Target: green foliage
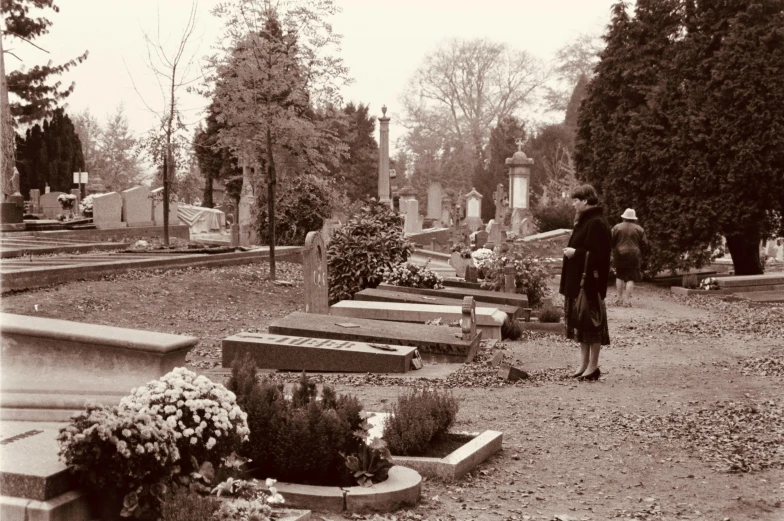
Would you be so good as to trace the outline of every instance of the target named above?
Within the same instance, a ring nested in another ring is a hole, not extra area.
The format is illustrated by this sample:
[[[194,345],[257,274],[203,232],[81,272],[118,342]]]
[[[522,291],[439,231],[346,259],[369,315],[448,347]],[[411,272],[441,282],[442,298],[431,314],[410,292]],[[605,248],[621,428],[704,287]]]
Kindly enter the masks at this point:
[[[347,456],[341,453],[345,460],[347,468],[351,471],[354,478],[360,486],[369,487],[376,483],[387,480],[389,470],[393,465],[392,457],[385,441],[380,438],[369,439],[369,432],[372,426],[366,419],[371,415],[362,411],[360,415],[363,420],[359,430],[353,434],[360,440],[359,452]]]
[[[549,274],[543,264],[537,259],[519,250],[513,250],[502,256],[496,257],[486,264],[484,269],[485,277],[481,284],[482,289],[488,289],[496,291],[504,291],[505,285],[503,270],[504,266],[511,262],[515,269],[516,292],[526,294],[530,306],[534,307],[538,306],[547,293],[547,282]]]
[[[320,230],[323,226],[324,221],[329,218],[333,210],[337,205],[338,196],[330,180],[313,175],[305,174],[280,184],[276,195],[275,220],[276,245],[302,245],[308,232]],[[269,244],[269,226],[268,195],[266,190],[260,190],[257,195],[258,217],[257,222],[260,240],[265,244]]]
[[[780,35],[784,19],[784,1],[754,2],[688,2],[670,0],[638,2],[632,16],[622,2],[616,5],[603,52],[579,115],[576,161],[580,178],[600,189],[609,218],[620,215],[626,206],[635,208],[652,246],[647,259],[651,271],[697,267],[707,264],[724,234],[738,274],[761,273],[758,250],[759,239],[784,226],[784,179],[780,174],[784,158],[784,133],[773,129],[784,129],[784,38]]]
[[[225,128],[225,124],[218,122],[213,101],[207,109],[206,125],[203,130],[200,126],[195,130],[193,140],[193,150],[200,172],[204,177],[204,190],[202,200],[202,206],[213,208],[214,204],[213,197],[213,180],[224,180],[227,184],[227,188],[237,185],[237,180],[241,181],[242,172],[238,165],[237,161],[232,155],[229,149],[220,145],[219,136],[221,129]],[[237,191],[233,194],[238,198],[240,193]]]
[[[324,386],[322,401],[317,399],[315,386],[304,374],[293,393],[292,399],[286,399],[282,385],[272,383],[265,379],[251,387],[248,395],[238,396],[238,402],[244,404],[250,430],[250,438],[241,453],[250,459],[257,477],[269,477],[288,482],[325,485],[344,484],[350,480],[339,452],[352,453],[357,452],[357,441],[352,434],[363,423],[360,417],[361,405],[353,396],[337,395],[330,387]],[[247,390],[248,386],[240,383],[256,370],[251,359],[246,359],[237,364],[238,385],[234,388]],[[251,367],[240,368],[244,364]]]
[[[516,320],[508,317],[504,321],[501,328],[501,335],[503,340],[518,340],[522,335],[522,329]]]
[[[394,454],[415,456],[423,453],[431,441],[446,434],[454,423],[459,407],[457,399],[449,392],[436,389],[413,389],[399,396],[393,407],[390,416],[385,420],[383,439],[387,442],[390,449]]]
[[[543,204],[542,203],[535,205],[532,212],[534,222],[540,233],[560,229],[572,229],[574,225],[575,212],[570,199],[565,199],[560,198],[553,199]]]
[[[546,302],[537,310],[536,315],[540,323],[559,323],[563,315],[563,310],[560,308],[553,305],[549,302]]]
[[[191,492],[184,488],[178,488],[175,492],[169,495],[164,502],[162,507],[160,521],[183,521],[206,520],[212,519],[213,514],[218,510],[220,503],[217,499]]]
[[[387,206],[371,199],[361,208],[360,213],[334,232],[330,240],[327,250],[329,277],[329,299],[331,304],[343,300],[350,300],[361,289],[377,287],[382,280],[382,274],[384,269],[406,261],[413,251],[413,245],[405,236],[402,225],[402,218]]]
[[[420,266],[410,263],[401,263],[389,268],[385,268],[382,273],[383,282],[398,286],[435,289],[443,289],[443,279],[437,274],[433,272],[427,267],[427,262],[424,266]]]
[[[378,145],[375,138],[375,128],[376,118],[370,115],[369,105],[357,104],[350,102],[341,110],[345,117],[340,120],[342,124],[338,126],[337,135],[348,147],[347,155],[341,159],[339,165],[332,174],[344,189],[349,199],[353,201],[364,200],[378,193],[377,191],[378,179],[377,172],[379,157]]]
[[[69,192],[73,185],[73,172],[84,171],[84,159],[80,139],[76,133],[72,120],[60,109],[56,109],[50,120],[45,120],[42,126],[38,124],[27,130],[25,138],[16,137],[16,164],[20,174],[20,191],[27,199],[30,189],[39,189],[43,195],[47,182],[52,191]]]

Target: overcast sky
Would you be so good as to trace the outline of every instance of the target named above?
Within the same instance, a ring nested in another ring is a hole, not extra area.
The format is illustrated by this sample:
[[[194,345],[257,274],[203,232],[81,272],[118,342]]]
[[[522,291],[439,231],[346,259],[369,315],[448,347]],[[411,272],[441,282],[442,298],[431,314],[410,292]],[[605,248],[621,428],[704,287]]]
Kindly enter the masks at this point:
[[[570,43],[581,33],[603,33],[610,19],[611,0],[336,0],[343,10],[332,22],[336,32],[343,35],[341,54],[355,82],[344,91],[344,100],[369,104],[374,115],[381,115],[381,106],[385,104],[392,119],[390,129],[393,154],[395,140],[405,130],[395,124],[400,108],[399,98],[406,83],[425,55],[444,39],[484,37],[526,51],[544,60],[551,60],[558,49]],[[157,33],[159,20],[162,39],[175,46],[190,9],[191,0],[59,0],[60,13],[46,11],[45,15],[54,23],[49,35],[35,40],[48,54],[16,41],[5,41],[4,45],[22,58],[27,66],[44,63],[50,58],[56,65],[89,49],[89,59],[63,76],[63,83],[76,82],[76,89],[68,101],[67,113],[72,114],[87,108],[102,121],[119,103],[124,103],[132,131],[141,133],[153,126],[156,120],[145,106],[161,112],[164,101],[154,77],[146,66],[146,47],[142,32]],[[217,0],[199,0],[196,36],[187,55],[195,55],[198,63],[210,51],[221,29],[220,22],[210,12]],[[194,124],[201,119],[206,100],[183,92],[180,100],[188,122]],[[21,66],[16,58],[6,55],[6,68],[10,70]],[[199,74],[197,62],[194,76]]]

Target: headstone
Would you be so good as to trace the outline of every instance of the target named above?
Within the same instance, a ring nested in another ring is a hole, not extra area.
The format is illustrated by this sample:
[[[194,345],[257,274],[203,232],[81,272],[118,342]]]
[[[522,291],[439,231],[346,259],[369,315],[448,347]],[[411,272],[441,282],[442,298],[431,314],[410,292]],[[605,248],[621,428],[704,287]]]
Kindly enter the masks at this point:
[[[473,338],[476,333],[476,327],[477,323],[476,316],[476,306],[473,297],[467,296],[463,298],[461,325],[463,339]]]
[[[504,291],[508,293],[516,293],[516,274],[514,266],[508,265],[503,267],[504,285]]]
[[[417,199],[411,199],[406,203],[405,214],[405,224],[404,231],[407,233],[418,233],[422,231],[422,219],[419,213],[419,205]],[[401,205],[404,204],[401,199]]]
[[[512,231],[519,235],[523,235],[521,227],[523,220],[531,216],[529,201],[529,186],[531,174],[531,167],[534,163],[533,159],[528,158],[522,150],[523,143],[523,139],[519,139],[515,141],[518,146],[518,151],[514,153],[512,157],[506,159],[506,165],[509,166],[509,193],[510,205],[512,213]]]
[[[243,181],[238,209],[238,223],[240,226],[240,246],[252,246],[258,244],[257,224],[253,217],[253,209],[256,203],[255,196],[253,189],[253,181],[252,168],[245,163],[242,168],[243,174]]]
[[[532,218],[530,217],[524,217],[519,223],[517,230],[517,234],[521,237],[527,237],[536,234],[537,230]]]
[[[314,231],[307,234],[302,254],[305,301],[305,313],[329,314],[329,289],[326,250],[321,234]]]
[[[138,186],[120,192],[123,206],[122,211],[122,219],[128,227],[154,226],[153,211],[153,204],[150,189],[145,186]]]
[[[30,189],[30,214],[38,214],[41,210],[41,206],[40,202],[41,194],[39,189]]]
[[[493,197],[495,206],[495,212],[494,221],[502,225],[505,217],[505,210],[506,196],[504,190],[503,184],[499,183]]]
[[[426,216],[431,219],[441,219],[442,215],[442,186],[438,183],[433,183],[428,187],[427,202],[427,212]]]
[[[502,364],[499,369],[498,374],[499,377],[505,380],[512,382],[523,379],[528,379],[529,377],[528,373],[521,369],[507,364]]]
[[[48,184],[48,182],[45,186],[45,193],[50,193],[50,188]]]
[[[506,239],[506,235],[503,229],[502,225],[497,222],[493,222],[490,228],[487,241],[495,246],[502,244]]]
[[[40,197],[40,210],[46,219],[57,219],[57,215],[64,213],[64,212],[58,198],[63,192],[55,191],[57,192],[50,192],[48,191]]]
[[[468,265],[465,270],[465,274],[464,276],[466,281],[476,283],[478,280],[478,269],[472,265]]]
[[[452,205],[448,195],[444,194],[442,197],[441,210],[440,222],[442,227],[450,228],[452,225]]]
[[[379,144],[379,160],[378,183],[378,192],[379,202],[383,204],[392,205],[392,201],[390,197],[390,182],[389,159],[389,123],[391,118],[386,117],[387,108],[383,105],[382,110],[382,117],[378,118],[380,135]]]
[[[459,306],[445,306],[422,304],[410,304],[386,302],[348,301],[344,300],[332,305],[329,313],[334,316],[403,322],[424,323],[439,319],[446,322],[463,320],[463,308]],[[501,326],[507,318],[506,314],[494,308],[480,308],[475,310],[476,327],[483,332],[483,338],[490,339],[501,339]]]
[[[484,248],[486,243],[487,243],[489,234],[485,230],[480,230],[475,233],[475,244],[477,249]]]
[[[230,246],[233,248],[237,248],[240,244],[240,240],[239,225],[235,223],[231,225],[230,230]]]
[[[123,205],[122,196],[116,192],[112,192],[105,194],[93,194],[93,223],[98,229],[125,227],[126,223],[122,221],[122,211]]]
[[[331,237],[334,231],[340,228],[342,225],[340,220],[334,216],[328,219],[324,220],[321,232],[322,238],[324,241],[325,245],[328,245]]]
[[[155,226],[163,226],[164,221],[163,194],[163,187],[159,187],[151,191],[153,210],[153,218]],[[178,216],[179,203],[175,200],[171,200],[169,203],[169,226],[176,225],[180,223]]]
[[[481,217],[481,206],[482,194],[477,191],[474,187],[473,190],[464,196],[466,203],[466,216],[464,222],[472,232],[480,229],[483,224]]]
[[[480,334],[468,340],[463,340],[460,335],[456,335],[454,328],[444,327],[434,327],[429,325],[353,318],[349,321],[343,318],[326,315],[318,315],[296,312],[277,320],[268,326],[269,332],[274,334],[299,336],[409,346],[417,347],[420,352],[440,356],[452,361],[471,362],[479,346]]]
[[[241,333],[222,340],[222,367],[231,367],[235,358],[246,353],[251,355],[259,368],[299,371],[352,372],[373,373],[404,373],[408,371],[417,348],[412,346],[404,346],[329,339],[259,333]]]

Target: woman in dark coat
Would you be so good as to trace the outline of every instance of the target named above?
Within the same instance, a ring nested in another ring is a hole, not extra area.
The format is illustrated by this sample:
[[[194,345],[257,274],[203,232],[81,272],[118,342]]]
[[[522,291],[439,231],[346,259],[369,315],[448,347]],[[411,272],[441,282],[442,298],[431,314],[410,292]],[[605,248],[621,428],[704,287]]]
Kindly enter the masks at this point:
[[[597,380],[600,374],[598,363],[601,346],[610,344],[607,316],[604,300],[606,296],[610,265],[611,249],[611,231],[602,209],[598,204],[598,196],[592,185],[582,185],[574,190],[571,195],[577,215],[574,230],[565,249],[559,291],[565,298],[565,318],[568,338],[577,340],[581,347],[581,365],[573,377],[588,380]],[[586,254],[589,254],[584,287],[586,296],[600,308],[601,324],[596,330],[580,330],[575,328],[572,313],[580,288],[580,283],[585,265]]]

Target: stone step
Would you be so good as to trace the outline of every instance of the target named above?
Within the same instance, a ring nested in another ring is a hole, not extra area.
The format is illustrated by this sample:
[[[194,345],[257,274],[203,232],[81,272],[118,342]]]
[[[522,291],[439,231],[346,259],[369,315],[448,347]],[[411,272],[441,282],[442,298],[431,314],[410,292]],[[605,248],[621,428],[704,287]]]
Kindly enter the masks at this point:
[[[384,289],[389,289],[431,296],[438,296],[463,299],[466,296],[472,296],[476,302],[494,303],[521,307],[522,308],[528,307],[528,300],[526,295],[514,293],[499,292],[487,290],[452,287],[446,287],[442,289],[436,289],[416,288],[397,286],[382,283],[378,287]]]
[[[435,305],[462,306],[462,300],[455,297],[441,297],[415,294],[384,288],[368,288],[359,292],[354,295],[354,300],[362,301],[417,303]],[[495,308],[505,313],[512,318],[518,318],[522,316],[522,309],[517,306],[512,306],[500,304],[494,304],[483,302],[476,302],[476,308]]]
[[[330,306],[330,314],[337,316],[406,322],[423,323],[440,318],[444,321],[460,321],[463,316],[462,306],[445,306],[421,304],[411,304],[388,302],[342,301]],[[507,318],[506,314],[495,308],[477,308],[475,312],[476,328],[482,332],[485,339],[501,339],[501,327]]]
[[[772,274],[735,276],[725,277],[718,277],[717,280],[720,288],[732,288],[761,286],[784,285],[784,274],[780,273],[770,273]]]
[[[379,320],[353,318],[349,321],[335,316],[295,312],[275,321],[269,325],[268,332],[281,335],[306,336],[318,338],[413,346],[418,348],[422,353],[462,362],[470,362],[477,352],[481,338],[481,333],[469,340],[461,339],[461,328],[430,326],[426,325]]]
[[[404,373],[408,371],[417,348],[409,346],[393,346],[360,342],[323,339],[265,333],[240,333],[222,340],[222,367],[231,367],[234,360],[247,352],[252,355],[259,368],[264,369],[328,372],[397,373]]]

